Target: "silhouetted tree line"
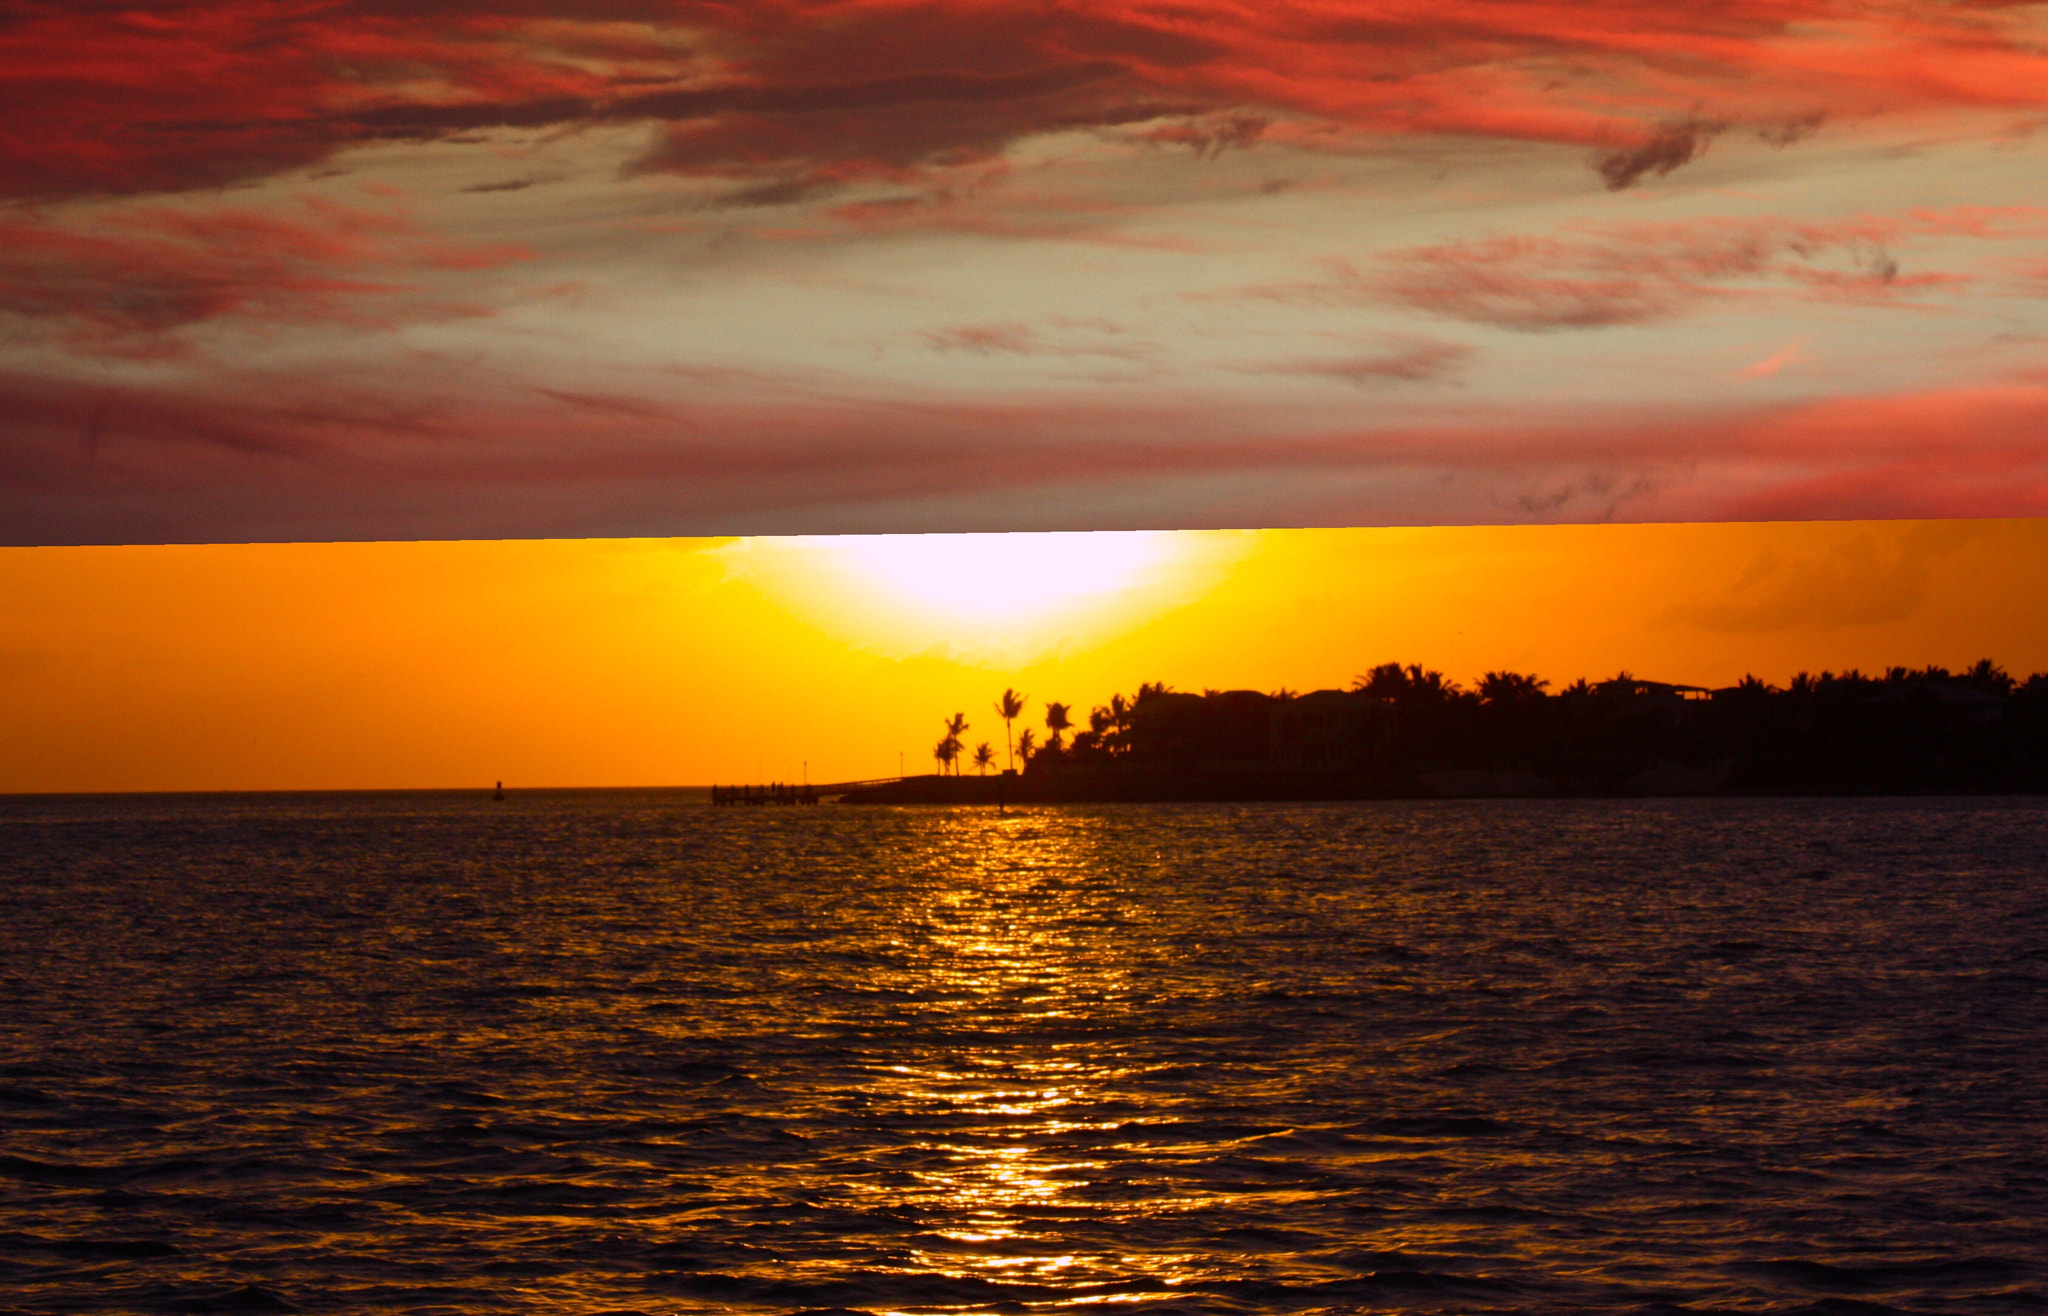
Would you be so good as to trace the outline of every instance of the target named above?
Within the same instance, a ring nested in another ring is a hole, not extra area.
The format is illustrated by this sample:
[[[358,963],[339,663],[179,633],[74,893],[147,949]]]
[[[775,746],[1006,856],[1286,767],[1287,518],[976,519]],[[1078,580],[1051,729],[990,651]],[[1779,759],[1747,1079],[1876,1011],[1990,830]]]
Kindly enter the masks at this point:
[[[1392,791],[1409,788],[1432,773],[1490,774],[1538,789],[1624,791],[1658,781],[1691,780],[1700,789],[1771,792],[1922,792],[2048,788],[2048,672],[2018,681],[1987,659],[1959,673],[1938,667],[1798,675],[1783,689],[1749,676],[1734,686],[1714,690],[1618,676],[1549,693],[1547,681],[1512,671],[1487,672],[1470,689],[1420,665],[1383,664],[1357,677],[1349,690],[1179,692],[1154,681],[1091,710],[1084,727],[1074,722],[1070,705],[1047,703],[1044,742],[1020,736],[1017,747],[1027,777],[1126,771],[1343,773]],[[1016,715],[1009,691],[999,711]]]

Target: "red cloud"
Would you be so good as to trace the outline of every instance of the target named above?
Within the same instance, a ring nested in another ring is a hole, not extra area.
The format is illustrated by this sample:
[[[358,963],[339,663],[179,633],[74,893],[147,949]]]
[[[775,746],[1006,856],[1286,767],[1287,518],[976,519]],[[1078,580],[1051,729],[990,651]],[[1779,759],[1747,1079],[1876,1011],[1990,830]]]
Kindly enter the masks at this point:
[[[493,100],[525,103],[595,94],[607,83],[540,38],[530,18],[487,6],[302,5],[270,0],[227,0],[140,7],[60,0],[24,0],[9,6],[8,39],[0,47],[0,185],[6,195],[31,197],[164,191],[213,186],[318,162],[338,146],[372,131],[360,119],[394,103]]]
[[[473,269],[523,257],[524,249],[506,246],[461,248],[427,240],[405,219],[390,212],[352,209],[314,201],[300,218],[233,210],[196,214],[164,209],[129,212],[86,230],[24,221],[0,224],[0,316],[58,335],[72,350],[94,355],[157,357],[185,355],[190,347],[175,331],[227,316],[246,323],[326,322],[368,327],[485,313],[472,303],[433,298],[413,280],[432,269]]]
[[[2036,27],[2028,9],[1915,0],[1853,11],[1829,0],[1745,0],[1708,6],[1580,0],[1399,0],[1375,7],[1283,0],[1253,8],[1211,0],[754,0],[743,6],[699,0],[333,0],[191,0],[144,9],[90,0],[14,0],[0,57],[0,190],[21,198],[204,187],[311,164],[350,142],[627,119],[672,125],[640,167],[735,177],[763,204],[836,179],[985,159],[1027,135],[1074,128],[1129,129],[1136,140],[1209,152],[1267,137],[1323,147],[1419,130],[1580,144],[1612,187],[1682,166],[1718,131],[1754,131],[1782,145],[1827,117],[1961,106],[2038,110],[2048,98]]]
[[[2034,516],[2048,513],[2048,386],[2016,384],[1872,398],[1837,399],[1759,418],[1736,434],[1732,447],[1750,457],[1810,472],[1726,500],[1720,509],[1725,519],[1769,519]]]

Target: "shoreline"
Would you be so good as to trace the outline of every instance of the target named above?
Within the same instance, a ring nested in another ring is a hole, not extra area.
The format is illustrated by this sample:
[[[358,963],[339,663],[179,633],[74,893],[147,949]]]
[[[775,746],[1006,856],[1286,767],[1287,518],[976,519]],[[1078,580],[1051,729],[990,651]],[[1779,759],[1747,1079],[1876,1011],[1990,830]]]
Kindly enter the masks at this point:
[[[1878,788],[1826,783],[1794,788],[1728,786],[1726,765],[1714,765],[1713,780],[1701,770],[1656,770],[1620,781],[1560,780],[1525,772],[1444,771],[1400,779],[1365,773],[1261,772],[1128,772],[1009,777],[945,777],[929,775],[847,791],[832,797],[837,803],[855,805],[975,805],[982,806],[1129,803],[1261,803],[1459,799],[1858,798],[1900,798],[1924,796],[2048,796],[2048,782],[2015,782],[1992,786]]]

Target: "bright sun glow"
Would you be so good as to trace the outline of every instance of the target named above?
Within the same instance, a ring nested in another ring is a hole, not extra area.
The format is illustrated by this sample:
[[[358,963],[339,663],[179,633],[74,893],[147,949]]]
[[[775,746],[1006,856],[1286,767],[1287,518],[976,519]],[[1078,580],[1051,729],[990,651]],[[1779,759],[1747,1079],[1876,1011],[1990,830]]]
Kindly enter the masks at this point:
[[[1257,532],[1131,531],[859,535],[737,539],[720,550],[730,572],[753,582],[780,606],[870,652],[904,656],[944,652],[950,659],[1008,669],[1055,651],[1074,652],[1130,632],[1205,594],[1256,546]]]
[[[971,622],[1035,617],[1096,602],[1138,584],[1171,557],[1172,536],[1162,532],[1057,532],[807,537],[797,542],[823,550],[841,570],[909,605]]]

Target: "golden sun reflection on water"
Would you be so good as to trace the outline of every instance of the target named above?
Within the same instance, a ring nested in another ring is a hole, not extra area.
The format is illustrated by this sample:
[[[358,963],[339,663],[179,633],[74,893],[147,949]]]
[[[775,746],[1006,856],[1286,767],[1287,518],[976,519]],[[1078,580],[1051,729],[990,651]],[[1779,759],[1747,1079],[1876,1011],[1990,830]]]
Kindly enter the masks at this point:
[[[1380,1219],[1376,1194],[1339,1202],[1333,1184],[1398,1179],[1422,1165],[1504,1166],[1502,1149],[1486,1140],[1443,1146],[1433,1132],[1358,1133],[1377,1115],[1302,1115],[1305,1084],[1346,1092],[1404,1078],[1359,1065],[1351,1047],[1276,1050],[1246,1029],[1251,1018],[1278,1019],[1300,985],[1325,971],[1268,941],[1255,965],[1228,964],[1250,918],[1286,937],[1329,916],[1314,892],[1240,891],[1226,909],[1181,887],[1181,870],[1124,815],[1030,809],[1007,815],[956,809],[901,814],[923,859],[873,907],[893,930],[885,966],[866,985],[889,1010],[885,1026],[865,1030],[847,1107],[879,1141],[826,1192],[889,1224],[892,1248],[866,1262],[901,1285],[887,1310],[910,1316],[1116,1304],[1176,1304],[1219,1285],[1236,1294],[1285,1276],[1299,1284],[1399,1284],[1482,1235],[1504,1247],[1500,1221],[1455,1215],[1397,1222]],[[1298,1011],[1293,1026],[1323,1030],[1330,1022]]]
[[[906,971],[917,990],[948,1015],[945,1032],[977,1039],[927,1063],[892,1065],[873,1076],[874,1095],[917,1111],[934,1134],[922,1147],[933,1158],[901,1200],[935,1221],[926,1246],[912,1249],[908,1269],[958,1279],[1061,1285],[1131,1273],[1136,1258],[1079,1254],[1062,1227],[1101,1210],[1074,1195],[1100,1178],[1107,1162],[1085,1150],[1090,1141],[1114,1140],[1123,1120],[1088,1117],[1132,1071],[1115,1039],[1090,1035],[1091,1007],[1133,990],[1117,948],[1104,943],[1116,930],[1115,914],[1069,879],[1088,859],[1045,816],[960,816],[948,820],[979,859],[953,881],[931,887],[922,908],[904,912],[921,932],[918,955]],[[1164,1295],[1099,1293],[1055,1299],[1053,1306],[1150,1299]],[[1140,1264],[1156,1270],[1157,1256]]]

